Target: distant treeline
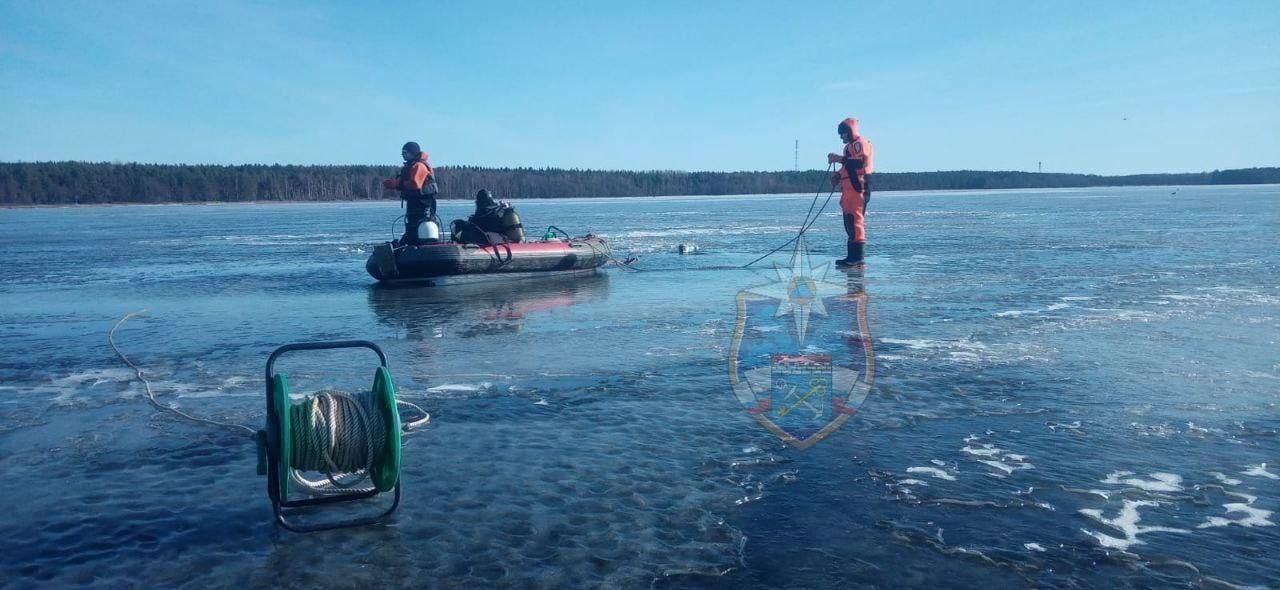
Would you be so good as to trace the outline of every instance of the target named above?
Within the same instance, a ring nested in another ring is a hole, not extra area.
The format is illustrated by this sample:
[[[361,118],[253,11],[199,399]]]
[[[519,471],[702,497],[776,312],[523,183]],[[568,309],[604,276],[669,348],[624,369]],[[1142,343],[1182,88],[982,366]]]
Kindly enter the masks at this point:
[[[67,162],[39,162],[35,163],[0,163],[0,205],[28,205],[266,201],[302,201],[396,199],[398,195],[381,187],[381,181],[394,175],[399,168],[387,166],[176,165]],[[481,188],[488,188],[501,198],[544,198],[806,193],[826,188],[827,171],[737,172],[619,171],[542,168],[485,168],[469,166],[450,166],[436,168],[443,198],[468,198]],[[1280,166],[1192,173],[1113,176],[1005,171],[959,171],[878,173],[873,176],[874,191],[1042,188],[1105,186],[1243,184],[1280,183]]]

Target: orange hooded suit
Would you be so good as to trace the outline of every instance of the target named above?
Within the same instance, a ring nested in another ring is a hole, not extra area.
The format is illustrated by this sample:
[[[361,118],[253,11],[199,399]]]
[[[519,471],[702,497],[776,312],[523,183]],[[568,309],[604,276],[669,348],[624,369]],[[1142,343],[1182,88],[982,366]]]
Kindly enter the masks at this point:
[[[859,135],[857,129],[857,120],[851,117],[843,120],[840,125],[849,129],[852,140],[845,144],[840,160],[841,166],[833,180],[838,181],[841,191],[840,205],[844,216],[852,216],[852,227],[848,229],[850,243],[866,244],[866,238],[864,218],[868,189],[867,178],[873,171],[873,147],[868,139]]]

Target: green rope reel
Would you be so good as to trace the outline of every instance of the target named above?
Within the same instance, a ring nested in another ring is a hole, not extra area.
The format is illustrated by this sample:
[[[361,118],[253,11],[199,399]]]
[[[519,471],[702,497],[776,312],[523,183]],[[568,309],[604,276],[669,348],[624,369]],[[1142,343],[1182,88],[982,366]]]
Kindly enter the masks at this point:
[[[401,444],[400,421],[390,374],[385,367],[377,367],[373,389],[365,394],[352,395],[339,392],[323,392],[315,396],[306,396],[301,404],[292,404],[287,375],[277,374],[271,383],[280,439],[279,470],[282,474],[296,471],[318,471],[326,473],[329,484],[337,488],[346,487],[337,476],[359,472],[366,474],[378,492],[391,491],[399,481]],[[281,479],[281,495],[288,494],[289,479]],[[307,480],[306,487],[316,490],[323,489]],[[339,423],[346,423],[350,428],[344,430]]]
[[[395,510],[400,500],[401,424],[394,387],[383,352],[375,344],[365,341],[342,341],[289,344],[279,348],[269,357],[267,365],[267,429],[258,432],[260,461],[259,472],[268,475],[268,490],[278,521],[286,528],[297,531],[312,531],[381,522]],[[339,348],[369,348],[381,359],[370,391],[357,393],[326,391],[304,397],[301,404],[293,404],[287,376],[274,371],[274,363],[280,355],[290,351],[334,349]],[[298,524],[287,517],[293,509],[370,498],[384,492],[394,492],[394,500],[390,507],[377,516],[313,525]],[[291,499],[290,494],[296,484],[307,492],[310,497]],[[308,479],[304,473],[319,472],[325,476],[316,480]]]

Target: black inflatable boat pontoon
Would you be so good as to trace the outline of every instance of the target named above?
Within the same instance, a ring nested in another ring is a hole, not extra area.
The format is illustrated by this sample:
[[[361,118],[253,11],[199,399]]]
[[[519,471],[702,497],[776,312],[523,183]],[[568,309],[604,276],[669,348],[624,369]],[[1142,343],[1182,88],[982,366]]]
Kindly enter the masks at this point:
[[[545,275],[549,273],[571,273],[592,271],[606,263],[611,256],[607,241],[597,236],[589,235],[582,238],[488,245],[465,244],[453,242],[444,242],[402,246],[385,243],[376,247],[366,264],[366,269],[371,276],[381,282],[424,281],[434,284],[491,280],[502,280]]]

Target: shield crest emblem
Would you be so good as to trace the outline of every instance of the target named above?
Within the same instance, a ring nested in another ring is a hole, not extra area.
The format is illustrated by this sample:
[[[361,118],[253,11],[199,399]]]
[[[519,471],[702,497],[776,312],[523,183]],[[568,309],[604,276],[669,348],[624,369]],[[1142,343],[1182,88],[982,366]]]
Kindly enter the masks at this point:
[[[789,266],[775,265],[776,280],[739,291],[736,297],[736,321],[728,358],[730,383],[736,397],[750,417],[791,445],[803,450],[833,433],[855,415],[868,394],[874,377],[874,357],[866,316],[866,298],[860,271],[847,275],[829,268],[829,263],[813,268],[801,237],[797,243]]]

